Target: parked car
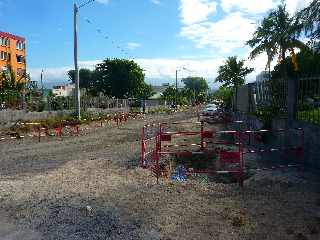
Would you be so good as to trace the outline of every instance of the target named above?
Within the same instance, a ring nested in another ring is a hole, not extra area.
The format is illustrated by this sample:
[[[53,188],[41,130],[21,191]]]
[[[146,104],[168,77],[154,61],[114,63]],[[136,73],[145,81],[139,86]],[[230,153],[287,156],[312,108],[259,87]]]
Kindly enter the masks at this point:
[[[202,115],[205,116],[211,116],[215,115],[218,111],[218,109],[217,105],[213,104],[207,104],[202,112]]]

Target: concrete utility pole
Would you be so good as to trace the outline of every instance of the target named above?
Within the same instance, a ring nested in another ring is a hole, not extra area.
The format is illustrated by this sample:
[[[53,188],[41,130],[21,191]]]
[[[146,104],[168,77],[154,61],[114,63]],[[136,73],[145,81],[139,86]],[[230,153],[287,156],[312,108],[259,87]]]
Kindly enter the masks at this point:
[[[177,105],[178,91],[178,69],[176,69],[176,81],[175,96],[175,108],[177,111]]]
[[[76,115],[79,120],[81,119],[81,112],[80,97],[79,78],[78,58],[78,45],[77,26],[77,20],[78,8],[75,2],[74,4],[74,57],[75,75],[75,90],[76,108]]]
[[[41,72],[41,84],[42,98],[44,94],[43,78],[44,72],[44,71],[43,69]]]
[[[178,92],[178,71],[180,71],[184,70],[189,72],[193,72],[192,71],[188,69],[184,66],[177,68],[176,71],[176,80],[175,95],[175,107],[177,110],[177,106]]]

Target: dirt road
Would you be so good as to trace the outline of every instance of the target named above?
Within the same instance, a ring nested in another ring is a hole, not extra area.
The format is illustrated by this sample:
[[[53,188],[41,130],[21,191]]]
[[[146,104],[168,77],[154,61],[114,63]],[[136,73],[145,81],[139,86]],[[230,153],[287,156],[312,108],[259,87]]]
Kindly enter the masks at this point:
[[[12,140],[8,142],[0,142],[0,232],[0,240],[25,239],[179,239],[320,239],[320,218],[317,214],[320,207],[319,187],[312,175],[296,172],[276,173],[261,172],[246,181],[244,189],[240,189],[237,184],[220,184],[212,182],[189,181],[183,184],[162,180],[158,186],[148,171],[138,168],[140,144],[139,139],[140,130],[145,122],[174,121],[190,118],[183,113],[173,115],[156,115],[148,116],[144,119],[133,120],[120,127],[112,126],[83,128],[80,137],[66,137],[61,141],[45,138],[39,143],[34,139]]]

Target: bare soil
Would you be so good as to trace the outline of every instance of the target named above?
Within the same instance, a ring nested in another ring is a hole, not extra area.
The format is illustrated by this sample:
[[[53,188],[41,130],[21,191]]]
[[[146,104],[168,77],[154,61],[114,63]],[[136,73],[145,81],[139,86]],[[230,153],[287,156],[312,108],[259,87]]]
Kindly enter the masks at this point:
[[[158,185],[149,171],[138,167],[140,152],[140,130],[143,125],[150,122],[197,121],[188,113],[178,113],[174,115],[150,115],[143,119],[132,120],[118,127],[114,125],[101,127],[94,125],[82,126],[81,136],[65,136],[61,141],[53,137],[42,138],[40,144],[35,137],[0,142],[0,240],[59,239],[152,239],[219,239],[223,240],[236,239],[299,239],[320,239],[320,199],[318,179],[314,175],[293,170],[281,172],[257,171],[246,181],[243,190],[236,184],[225,184],[207,181],[190,180],[186,183],[174,183],[166,179],[161,179]]]

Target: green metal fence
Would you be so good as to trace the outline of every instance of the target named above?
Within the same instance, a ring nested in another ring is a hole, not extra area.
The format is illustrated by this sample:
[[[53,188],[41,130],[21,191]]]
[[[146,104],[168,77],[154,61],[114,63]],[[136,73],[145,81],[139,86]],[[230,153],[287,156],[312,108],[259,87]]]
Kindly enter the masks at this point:
[[[320,124],[320,76],[304,76],[299,78],[299,82],[297,92],[297,108],[296,119],[302,121],[312,122],[313,123]]]

